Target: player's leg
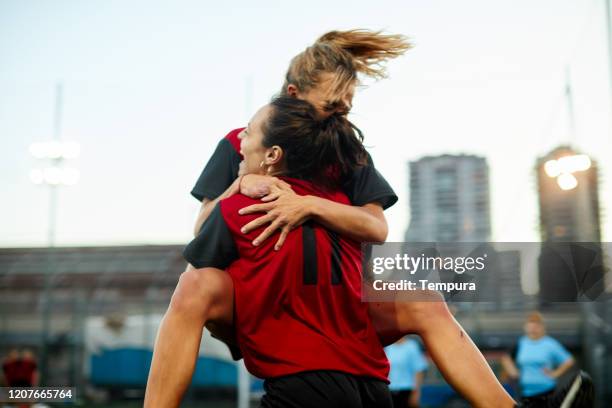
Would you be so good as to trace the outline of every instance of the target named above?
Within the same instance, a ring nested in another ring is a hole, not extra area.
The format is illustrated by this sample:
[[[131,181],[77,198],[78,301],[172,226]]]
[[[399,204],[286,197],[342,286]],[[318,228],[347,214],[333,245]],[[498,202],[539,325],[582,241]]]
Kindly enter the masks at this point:
[[[161,407],[166,408],[179,406],[182,397],[190,382],[196,363],[204,325],[210,321],[231,323],[233,316],[233,284],[230,276],[226,272],[212,268],[198,269],[189,266],[180,278],[158,332],[148,379],[144,404],[145,408]]]
[[[422,338],[430,355],[447,382],[459,393],[475,407],[512,407],[515,403],[499,382],[481,353],[464,330],[451,314],[443,298],[438,292],[424,291],[419,293],[404,293],[393,302],[370,302],[369,307],[370,315],[383,344],[390,344],[404,335],[416,333]]]

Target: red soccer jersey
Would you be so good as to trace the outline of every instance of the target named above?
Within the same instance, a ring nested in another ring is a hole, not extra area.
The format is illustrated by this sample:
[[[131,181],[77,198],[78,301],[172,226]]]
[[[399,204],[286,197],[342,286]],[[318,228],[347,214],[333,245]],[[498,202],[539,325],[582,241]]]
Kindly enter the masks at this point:
[[[315,370],[332,370],[387,380],[389,365],[368,314],[367,305],[361,302],[361,249],[359,243],[339,236],[317,224],[309,222],[290,232],[280,252],[273,249],[277,236],[271,237],[255,248],[251,243],[262,229],[246,234],[240,232],[241,227],[262,214],[239,216],[238,209],[260,202],[239,194],[221,201],[204,224],[200,234],[185,248],[185,258],[196,267],[214,267],[226,269],[233,279],[235,291],[235,323],[238,341],[247,367],[251,373],[261,378],[269,378]],[[296,193],[302,195],[316,195],[344,204],[350,204],[347,196],[341,192],[324,192],[317,189],[309,182],[286,178]]]

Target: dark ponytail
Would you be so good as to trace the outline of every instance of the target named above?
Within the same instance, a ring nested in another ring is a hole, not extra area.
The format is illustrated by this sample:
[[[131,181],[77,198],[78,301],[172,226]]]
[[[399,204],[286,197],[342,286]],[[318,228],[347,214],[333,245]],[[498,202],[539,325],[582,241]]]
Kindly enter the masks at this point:
[[[325,119],[320,119],[315,109],[310,103],[296,98],[281,96],[271,102],[272,111],[267,122],[263,127],[264,138],[262,142],[265,147],[280,146],[284,153],[284,164],[286,176],[312,181],[321,186],[328,188],[338,187],[356,168],[366,163],[366,151],[362,144],[363,138],[361,133],[345,116],[337,115],[332,115]]]

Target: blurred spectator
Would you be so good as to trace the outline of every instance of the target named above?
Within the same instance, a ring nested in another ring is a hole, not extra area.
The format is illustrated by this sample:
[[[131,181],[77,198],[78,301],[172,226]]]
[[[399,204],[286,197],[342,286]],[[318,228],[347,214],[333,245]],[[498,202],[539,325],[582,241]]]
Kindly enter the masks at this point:
[[[2,366],[4,378],[4,382],[7,387],[31,387],[37,384],[38,380],[38,375],[36,359],[30,350],[24,350],[20,353],[17,349],[12,349],[4,360]]]
[[[2,363],[2,374],[3,372],[2,385],[9,387],[14,378],[18,360],[19,360],[19,353],[17,349],[11,349],[7,355],[4,359]]]
[[[501,361],[504,368],[512,378],[519,379],[520,392],[524,403],[533,403],[546,399],[553,394],[557,383],[557,379],[569,370],[574,363],[573,357],[558,341],[545,334],[545,326],[541,313],[533,312],[528,315],[524,327],[525,335],[519,338],[518,342],[510,354],[503,356]]]
[[[389,387],[392,394],[394,408],[418,407],[420,398],[420,390],[423,380],[424,372],[428,365],[423,353],[419,342],[412,338],[408,338],[404,337],[394,344],[384,348],[391,366],[389,377],[390,383]]]

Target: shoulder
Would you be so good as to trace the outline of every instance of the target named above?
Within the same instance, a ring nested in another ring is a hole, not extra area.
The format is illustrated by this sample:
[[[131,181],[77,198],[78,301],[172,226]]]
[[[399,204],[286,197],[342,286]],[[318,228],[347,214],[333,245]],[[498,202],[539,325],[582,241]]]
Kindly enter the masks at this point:
[[[246,196],[242,194],[238,193],[231,196],[227,198],[220,200],[220,206],[223,212],[229,211],[233,209],[237,209],[238,210],[246,206],[253,204],[259,203],[261,201]]]
[[[563,347],[561,343],[557,340],[552,337],[548,336],[545,336],[543,339],[546,344],[555,347]]]
[[[254,199],[241,194],[235,194],[225,199],[224,199],[219,202],[220,211],[223,218],[231,231],[236,232],[243,226],[263,214],[260,213],[241,215],[237,212],[243,208],[255,204],[261,204],[261,200]]]

